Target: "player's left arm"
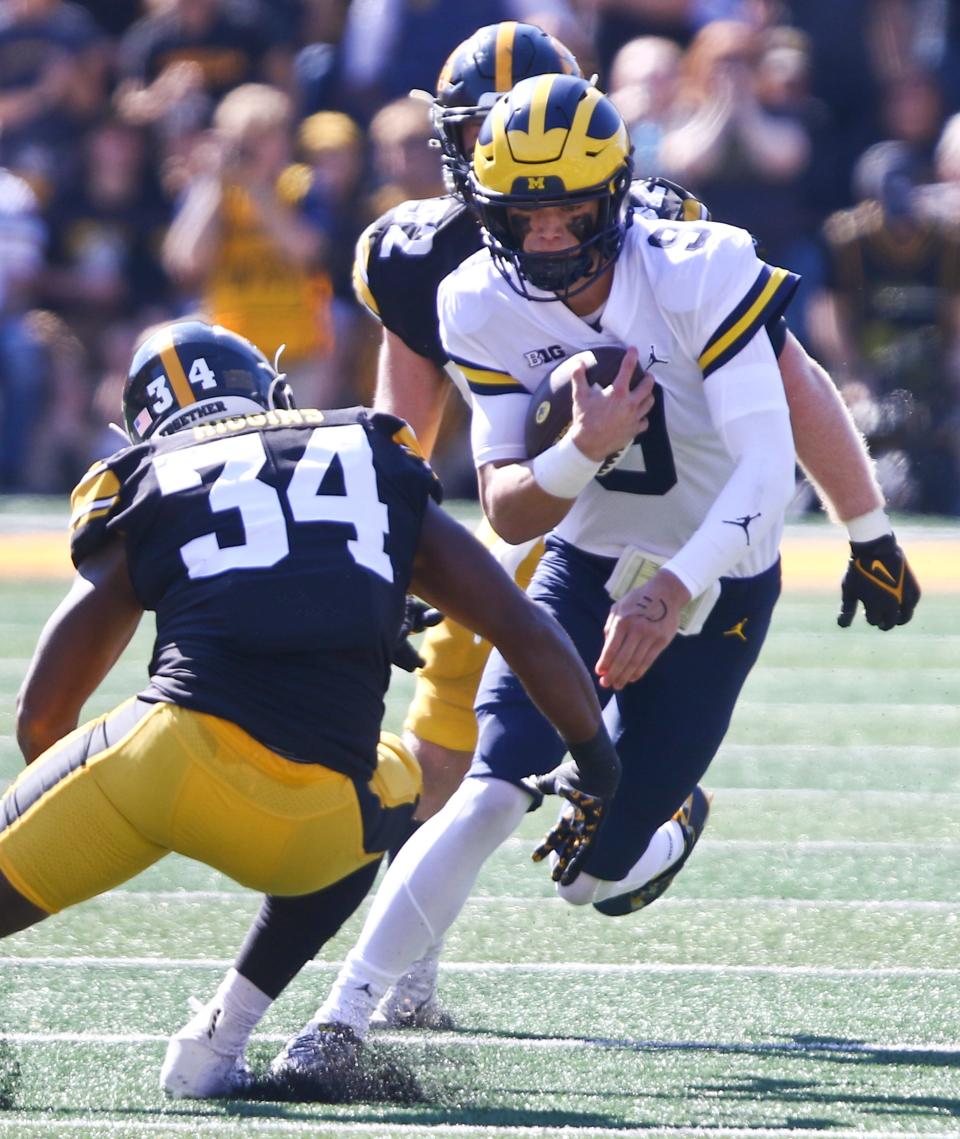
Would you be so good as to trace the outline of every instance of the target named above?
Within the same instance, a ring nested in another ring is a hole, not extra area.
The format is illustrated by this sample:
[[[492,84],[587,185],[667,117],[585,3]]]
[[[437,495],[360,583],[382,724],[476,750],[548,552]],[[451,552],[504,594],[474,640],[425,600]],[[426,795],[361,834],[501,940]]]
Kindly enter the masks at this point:
[[[895,536],[865,442],[828,373],[806,351],[789,331],[778,359],[789,408],[798,459],[833,518],[846,526],[852,550],[842,585],[841,627],[850,626],[858,603],[862,603],[867,623],[886,630],[910,620],[920,595],[919,585]]]
[[[44,625],[17,699],[15,733],[27,764],[77,726],[82,707],[114,665],[135,632],[143,611],[129,578],[123,541],[115,538],[81,561],[69,592]]]
[[[531,601],[475,537],[433,503],[429,502],[422,529],[411,587],[417,594],[458,622],[492,643],[515,672],[532,699],[565,740],[582,776],[581,790],[605,798],[612,793],[619,775],[619,764],[602,724],[601,711],[591,677],[565,630],[545,609]]]
[[[843,523],[884,507],[884,500],[864,441],[830,376],[822,366],[810,356],[792,333],[788,331],[778,361],[790,413],[798,461],[815,485],[832,516]]]
[[[425,455],[429,458],[434,448],[439,432],[443,413],[452,384],[438,364],[410,348],[401,337],[384,326],[379,353],[373,406],[376,410],[390,413],[405,419],[415,432]]]

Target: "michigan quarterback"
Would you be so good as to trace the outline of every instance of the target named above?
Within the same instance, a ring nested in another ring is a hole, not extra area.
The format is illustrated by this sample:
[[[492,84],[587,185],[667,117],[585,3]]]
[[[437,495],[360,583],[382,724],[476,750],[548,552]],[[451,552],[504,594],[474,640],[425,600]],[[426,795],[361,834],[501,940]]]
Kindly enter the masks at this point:
[[[403,417],[413,428],[429,456],[435,442],[444,408],[453,386],[470,403],[468,386],[439,339],[435,297],[441,279],[482,245],[476,210],[469,209],[469,171],[476,135],[494,100],[521,80],[540,73],[581,74],[571,52],[536,26],[509,21],[484,27],[454,49],[439,76],[431,110],[450,196],[403,203],[372,223],[359,240],[353,273],[356,296],[383,325],[374,406]],[[769,327],[789,405],[798,457],[837,518],[847,523],[851,540],[860,544],[877,539],[895,581],[903,564],[865,448],[829,376],[808,356],[781,318]],[[418,673],[416,694],[406,717],[404,738],[424,770],[425,789],[416,818],[427,819],[451,795],[471,759],[477,736],[472,701],[489,648],[448,619],[429,631],[420,649],[427,665]],[[668,221],[701,221],[709,217],[705,207],[684,190],[661,178],[646,177],[633,179],[629,193],[635,213]],[[483,525],[478,535],[524,588],[542,551],[542,542],[506,544]],[[871,623],[888,624],[890,597],[850,570],[844,591],[845,613],[861,598]],[[396,1024],[403,1016],[428,1024],[436,1009],[429,988],[413,988],[379,1010]],[[910,619],[909,603],[892,620]]]
[[[439,77],[431,110],[450,196],[404,203],[377,219],[360,238],[354,268],[355,294],[383,326],[374,406],[407,419],[429,454],[452,386],[470,403],[468,384],[440,341],[435,298],[441,279],[480,247],[482,240],[476,212],[468,207],[470,162],[477,134],[495,99],[522,79],[541,73],[579,76],[579,68],[570,51],[536,26],[508,21],[482,28],[453,50]],[[905,605],[855,569],[853,556],[844,586],[844,622],[848,624],[857,600],[863,601],[868,620],[883,627],[910,618],[912,575],[895,540],[865,447],[830,379],[779,319],[765,330],[774,346],[790,411],[798,457],[838,519],[845,521],[863,565],[880,555],[894,580],[906,574]],[[416,693],[406,716],[404,740],[422,765],[425,787],[415,818],[426,819],[449,798],[470,762],[476,742],[474,696],[490,648],[449,619],[429,630],[421,647],[426,666],[418,672]],[[443,1023],[434,995],[436,960],[435,952],[386,996],[375,1020],[382,1023]],[[707,210],[686,191],[662,178],[634,178],[628,194],[635,214],[671,222],[708,220]],[[478,535],[524,588],[543,549],[541,540],[506,544],[483,523]]]
[[[438,305],[443,344],[469,381],[474,401],[472,440],[484,510],[494,529],[512,543],[551,531],[528,592],[566,627],[596,679],[623,763],[621,782],[603,828],[572,881],[564,855],[550,854],[561,898],[615,917],[643,907],[691,851],[681,820],[660,825],[683,802],[689,829],[701,827],[709,804],[698,785],[725,734],[739,692],[760,651],[780,588],[778,546],[785,508],[793,493],[794,447],[787,401],[766,328],[784,311],[797,284],[793,274],[759,261],[749,233],[709,221],[684,225],[632,218],[628,196],[632,172],[628,133],[612,102],[580,77],[547,75],[524,80],[496,104],[478,133],[470,185],[488,246],[453,271],[440,286]],[[533,756],[544,773],[560,759],[563,743],[521,689],[507,661],[493,652],[477,692],[478,747],[467,777],[442,809],[407,842],[388,870],[368,918],[326,1001],[272,1062],[276,1076],[321,1088],[354,1061],[380,995],[455,920],[485,859],[515,828],[537,794],[522,771]],[[560,441],[529,461],[524,431],[530,396],[559,359],[608,343],[631,346],[614,384],[606,389],[588,387],[582,363],[575,367],[573,424]],[[629,382],[639,354],[653,387],[653,406]],[[572,820],[567,810],[543,846],[546,854]],[[600,473],[608,455],[623,454],[615,469]]]
[[[135,353],[123,397],[124,422],[132,445],[93,466],[73,494],[69,541],[77,573],[69,593],[44,626],[18,698],[17,733],[28,767],[0,799],[0,937],[24,929],[69,906],[114,888],[172,851],[203,861],[250,888],[295,900],[350,883],[336,895],[338,926],[364,896],[381,857],[411,816],[422,783],[418,766],[397,737],[379,733],[393,655],[410,586],[503,648],[568,741],[580,771],[580,792],[606,796],[615,788],[619,765],[587,671],[557,623],[524,596],[477,541],[438,507],[439,485],[406,425],[394,417],[357,408],[331,412],[294,409],[285,380],[251,343],[220,327],[187,320],[156,329]],[[77,727],[82,707],[123,651],[146,609],[156,613],[156,635],[146,688],[105,715]],[[219,1086],[243,1086],[247,1070],[230,1055],[215,1074]]]

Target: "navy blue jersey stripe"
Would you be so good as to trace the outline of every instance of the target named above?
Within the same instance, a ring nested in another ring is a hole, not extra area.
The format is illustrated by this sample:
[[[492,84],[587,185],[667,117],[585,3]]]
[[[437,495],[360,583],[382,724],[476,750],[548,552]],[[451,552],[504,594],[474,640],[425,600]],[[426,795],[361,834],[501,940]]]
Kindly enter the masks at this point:
[[[730,360],[749,342],[759,329],[770,323],[782,314],[792,297],[799,283],[799,277],[783,269],[763,265],[754,283],[739,303],[730,313],[710,338],[698,359],[704,379]]]

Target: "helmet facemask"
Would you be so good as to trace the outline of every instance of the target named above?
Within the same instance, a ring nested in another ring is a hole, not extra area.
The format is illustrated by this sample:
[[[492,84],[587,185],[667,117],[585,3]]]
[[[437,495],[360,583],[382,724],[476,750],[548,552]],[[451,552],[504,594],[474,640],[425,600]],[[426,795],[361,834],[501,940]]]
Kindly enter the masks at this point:
[[[470,202],[470,183],[469,178],[473,146],[468,147],[464,141],[463,128],[466,124],[474,123],[479,127],[498,97],[497,93],[492,93],[486,98],[486,104],[466,107],[445,107],[438,101],[434,101],[431,107],[431,120],[437,137],[434,144],[440,147],[443,179],[447,192],[465,202]]]
[[[632,174],[632,164],[628,157],[623,169],[611,183],[593,189],[564,196],[555,200],[541,199],[532,207],[527,199],[522,202],[486,197],[474,182],[475,204],[484,227],[484,239],[500,272],[514,290],[527,299],[539,301],[566,300],[584,291],[596,280],[611,269],[620,253],[633,214],[627,198]],[[577,245],[553,252],[531,252],[522,250],[526,228],[517,226],[508,213],[510,208],[537,209],[552,206],[569,206],[588,201],[598,201],[596,218],[583,217],[583,233],[576,233],[578,218],[573,220],[571,228],[580,239]],[[546,296],[532,294],[527,286],[552,295]]]

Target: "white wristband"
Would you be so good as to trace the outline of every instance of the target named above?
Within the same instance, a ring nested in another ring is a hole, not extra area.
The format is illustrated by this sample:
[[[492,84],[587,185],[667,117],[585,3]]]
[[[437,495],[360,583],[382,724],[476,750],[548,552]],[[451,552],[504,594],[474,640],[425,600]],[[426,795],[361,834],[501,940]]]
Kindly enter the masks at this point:
[[[547,493],[555,497],[565,499],[575,499],[599,472],[603,462],[590,459],[581,452],[569,435],[564,435],[561,439],[533,459],[531,467],[535,481]]]
[[[846,521],[844,524],[847,528],[850,541],[855,542],[868,542],[892,533],[893,529],[889,519],[885,511],[881,506],[867,513]]]

